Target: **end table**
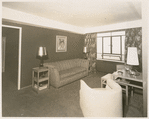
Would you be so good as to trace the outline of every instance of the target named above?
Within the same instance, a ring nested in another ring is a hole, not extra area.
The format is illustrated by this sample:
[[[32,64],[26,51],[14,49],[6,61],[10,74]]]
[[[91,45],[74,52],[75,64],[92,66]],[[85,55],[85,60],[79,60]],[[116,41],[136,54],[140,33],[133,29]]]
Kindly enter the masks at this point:
[[[32,86],[33,90],[37,92],[38,94],[39,92],[39,91],[47,89],[49,89],[49,71],[48,67],[35,67],[37,68],[33,68],[32,71]]]

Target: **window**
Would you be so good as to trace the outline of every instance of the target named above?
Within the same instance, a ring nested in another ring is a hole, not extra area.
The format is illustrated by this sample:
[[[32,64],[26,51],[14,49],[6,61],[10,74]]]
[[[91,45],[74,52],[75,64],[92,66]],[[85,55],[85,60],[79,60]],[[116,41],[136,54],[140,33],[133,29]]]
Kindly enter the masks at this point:
[[[97,59],[105,59],[109,60],[124,61],[125,45],[125,31],[120,31],[116,32],[112,32],[102,33],[97,33]]]

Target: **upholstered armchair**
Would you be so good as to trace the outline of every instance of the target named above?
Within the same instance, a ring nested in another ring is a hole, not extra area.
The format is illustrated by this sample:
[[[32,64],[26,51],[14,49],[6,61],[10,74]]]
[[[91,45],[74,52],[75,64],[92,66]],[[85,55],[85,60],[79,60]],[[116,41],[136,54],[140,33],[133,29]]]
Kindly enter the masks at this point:
[[[123,116],[122,99],[122,90],[121,86],[113,81],[114,80],[108,79],[107,82],[106,88],[91,88],[82,80],[80,80],[80,87],[81,85],[80,94],[80,106],[83,113],[84,117],[121,117]]]

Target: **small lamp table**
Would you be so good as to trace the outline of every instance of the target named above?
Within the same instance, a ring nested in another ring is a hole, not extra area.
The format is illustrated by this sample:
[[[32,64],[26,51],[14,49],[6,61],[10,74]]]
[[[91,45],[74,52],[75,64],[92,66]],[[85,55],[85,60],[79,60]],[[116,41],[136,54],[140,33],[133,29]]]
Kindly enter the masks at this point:
[[[33,68],[32,71],[32,86],[33,90],[37,92],[38,93],[40,93],[38,92],[45,89],[49,89],[49,69],[46,67],[35,67],[37,68]]]

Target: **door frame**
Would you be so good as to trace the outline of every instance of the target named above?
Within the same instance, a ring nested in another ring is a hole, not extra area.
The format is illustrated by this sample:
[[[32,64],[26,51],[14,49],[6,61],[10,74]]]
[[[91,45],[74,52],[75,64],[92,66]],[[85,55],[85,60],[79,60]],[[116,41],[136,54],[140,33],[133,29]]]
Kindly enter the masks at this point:
[[[5,56],[6,44],[6,37],[2,37],[2,72],[5,72]]]
[[[19,31],[19,44],[18,57],[18,85],[17,86],[18,90],[20,90],[21,84],[21,56],[22,42],[22,27],[13,26],[7,25],[2,25],[2,27],[12,28],[20,30]]]

